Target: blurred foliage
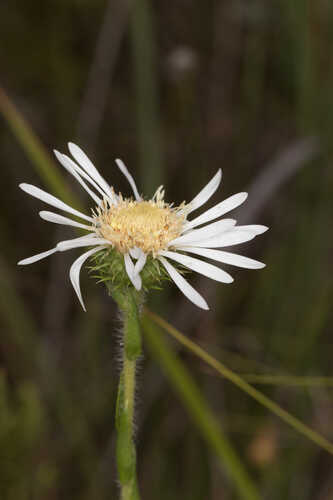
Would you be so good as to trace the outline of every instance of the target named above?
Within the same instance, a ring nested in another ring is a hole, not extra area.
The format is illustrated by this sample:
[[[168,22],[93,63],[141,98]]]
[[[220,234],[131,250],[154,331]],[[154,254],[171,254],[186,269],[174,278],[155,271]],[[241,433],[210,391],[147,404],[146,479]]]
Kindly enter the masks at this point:
[[[265,223],[273,228],[258,242],[238,251],[262,257],[268,268],[260,272],[235,271],[235,284],[228,288],[197,279],[197,285],[212,305],[209,314],[195,309],[172,287],[150,294],[151,307],[233,369],[253,377],[260,375],[294,377],[331,376],[333,286],[330,271],[333,238],[331,224],[333,192],[332,155],[333,5],[328,0],[275,0],[187,2],[138,1],[126,19],[123,36],[111,78],[94,160],[109,181],[124,192],[126,183],[112,165],[113,157],[123,157],[143,190],[164,183],[168,200],[189,200],[221,165],[224,172],[223,192],[219,191],[219,199],[244,188],[253,181],[271,159],[300,137],[317,136],[322,150],[279,190],[253,222]],[[82,500],[118,498],[114,457],[114,410],[118,371],[118,325],[116,308],[102,288],[81,276],[89,313],[82,314],[66,277],[71,256],[61,255],[22,271],[15,268],[16,260],[50,247],[55,240],[67,234],[36,219],[40,204],[18,192],[17,183],[24,181],[46,186],[51,180],[36,169],[36,156],[28,158],[2,117],[0,121],[2,192],[0,201],[1,257],[0,328],[0,498],[6,500],[43,499]],[[4,0],[0,5],[2,87],[47,148],[65,149],[65,142],[76,138],[89,72],[108,2],[70,0],[53,2]],[[333,496],[332,457],[277,419],[231,384],[220,379],[204,364],[181,350],[177,359],[190,373],[262,495],[269,500],[330,500]],[[144,499],[239,499],[235,487],[201,433],[180,390],[176,399],[155,357],[147,348],[140,375],[137,421],[137,439],[140,484]],[[332,441],[333,410],[330,384],[323,378],[318,386],[292,386],[285,383],[263,386],[265,394]],[[111,33],[117,25],[117,0],[112,0]],[[66,175],[66,192],[80,191]]]
[[[0,459],[1,479],[0,490],[1,498],[8,499],[20,498],[25,499],[33,497],[40,498],[45,497],[56,478],[56,468],[47,458],[44,450],[47,444],[47,433],[45,427],[47,421],[42,402],[35,384],[28,382],[23,382],[16,387],[15,394],[11,394],[10,385],[3,372],[0,377]]]

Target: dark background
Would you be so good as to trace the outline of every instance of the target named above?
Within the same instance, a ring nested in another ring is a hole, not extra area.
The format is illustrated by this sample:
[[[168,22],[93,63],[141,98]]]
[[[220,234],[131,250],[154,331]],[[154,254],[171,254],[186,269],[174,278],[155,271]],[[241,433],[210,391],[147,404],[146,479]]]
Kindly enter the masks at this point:
[[[314,383],[302,378],[296,386],[291,377],[331,376],[332,362],[332,241],[333,3],[328,0],[149,1],[3,0],[0,5],[0,113],[1,188],[0,207],[1,252],[0,257],[0,498],[6,500],[44,499],[61,500],[115,499],[118,490],[114,460],[114,410],[119,367],[119,319],[112,299],[83,272],[81,280],[88,312],[84,315],[69,283],[68,269],[78,252],[73,250],[26,268],[16,268],[16,261],[43,250],[73,234],[39,220],[37,212],[45,206],[18,190],[18,182],[29,182],[52,191],[41,163],[48,172],[52,167],[40,158],[14,119],[6,94],[49,153],[54,147],[65,153],[67,140],[77,142],[88,153],[110,184],[129,195],[128,186],[112,160],[123,157],[142,191],[149,197],[160,184],[165,184],[167,201],[189,201],[222,166],[223,183],[210,205],[238,191],[249,190],[249,199],[237,214],[241,222],[268,224],[270,231],[236,251],[266,262],[267,269],[256,271],[230,269],[236,280],[230,287],[191,275],[190,280],[207,299],[212,309],[207,313],[194,307],[171,285],[149,296],[148,305],[236,372],[241,373],[275,401],[326,437],[333,440],[332,421],[331,378]],[[270,500],[328,500],[333,498],[332,456],[291,428],[173,341],[172,346],[190,373],[263,496]],[[226,500],[240,498],[224,468],[192,419],[191,411],[176,394],[156,357],[147,344],[140,368],[137,421],[138,466],[142,499]],[[88,206],[82,191],[65,175],[66,186]],[[266,375],[285,375],[284,382],[273,377],[268,385]]]

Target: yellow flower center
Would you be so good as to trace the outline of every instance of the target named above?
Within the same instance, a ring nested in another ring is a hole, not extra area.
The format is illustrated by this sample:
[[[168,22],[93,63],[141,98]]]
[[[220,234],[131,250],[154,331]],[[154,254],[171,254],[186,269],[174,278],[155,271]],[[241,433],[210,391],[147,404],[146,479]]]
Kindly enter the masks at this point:
[[[173,208],[160,199],[145,201],[133,201],[120,198],[118,205],[111,205],[107,204],[97,209],[95,216],[97,234],[111,242],[116,249],[122,253],[127,253],[129,249],[137,247],[143,250],[146,254],[150,253],[154,256],[161,250],[167,248],[168,243],[180,235],[185,217],[179,210],[183,207]]]

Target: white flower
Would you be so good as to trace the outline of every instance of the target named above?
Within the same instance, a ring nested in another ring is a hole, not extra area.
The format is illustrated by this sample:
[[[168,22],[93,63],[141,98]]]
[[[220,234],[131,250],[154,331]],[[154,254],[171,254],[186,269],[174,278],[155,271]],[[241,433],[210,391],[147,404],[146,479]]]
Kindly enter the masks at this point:
[[[126,271],[135,289],[140,290],[142,286],[140,273],[144,267],[148,256],[158,259],[174,282],[187,298],[200,308],[209,309],[205,300],[185,279],[169,261],[174,261],[189,269],[220,282],[230,283],[234,280],[227,272],[213,265],[187,254],[192,254],[219,262],[250,269],[258,269],[264,267],[263,263],[249,258],[217,249],[231,246],[251,240],[269,228],[261,225],[237,226],[234,219],[221,219],[216,222],[212,222],[243,203],[247,197],[247,193],[242,192],[231,196],[193,219],[189,220],[189,215],[207,202],[216,191],[221,181],[222,175],[221,169],[189,204],[184,203],[176,207],[165,202],[163,186],[159,187],[151,200],[144,200],[139,194],[133,178],[122,161],[118,159],[116,163],[131,185],[135,199],[127,198],[116,194],[113,188],[109,186],[83,151],[76,144],[68,143],[69,150],[74,159],[55,151],[55,155],[64,168],[73,175],[94,200],[95,206],[90,216],[77,211],[50,194],[30,184],[19,184],[22,190],[56,208],[82,219],[86,223],[81,223],[53,212],[42,211],[38,214],[44,220],[58,224],[73,226],[88,231],[87,235],[58,243],[54,248],[20,261],[19,265],[27,265],[42,259],[56,252],[81,247],[94,247],[80,256],[72,265],[70,271],[70,278],[75,291],[85,311],[79,282],[80,270],[85,261],[96,252],[112,247],[123,254]]]

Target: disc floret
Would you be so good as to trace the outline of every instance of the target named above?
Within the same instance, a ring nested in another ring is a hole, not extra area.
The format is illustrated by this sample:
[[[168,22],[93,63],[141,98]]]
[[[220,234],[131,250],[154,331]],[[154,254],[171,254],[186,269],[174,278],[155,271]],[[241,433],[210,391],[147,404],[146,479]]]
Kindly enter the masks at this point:
[[[125,254],[134,248],[139,248],[147,255],[151,254],[154,258],[161,250],[167,249],[169,243],[181,234],[183,226],[185,220],[185,216],[182,212],[183,206],[175,208],[165,202],[162,197],[163,192],[160,187],[151,200],[142,200],[124,199],[120,194],[117,204],[112,204],[105,200],[101,206],[97,208],[94,215],[96,227],[96,233],[101,237],[109,241],[120,253]]]

